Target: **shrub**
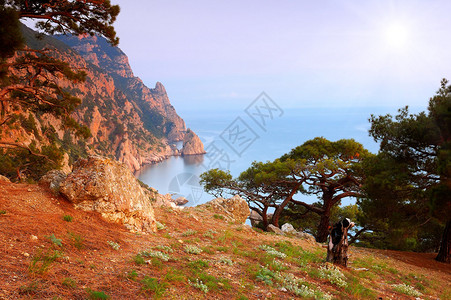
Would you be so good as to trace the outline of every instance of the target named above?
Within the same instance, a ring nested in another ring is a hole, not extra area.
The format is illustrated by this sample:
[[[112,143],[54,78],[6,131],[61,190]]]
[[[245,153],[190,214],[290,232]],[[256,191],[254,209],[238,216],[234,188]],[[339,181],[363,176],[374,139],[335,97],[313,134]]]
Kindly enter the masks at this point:
[[[169,255],[164,253],[160,251],[143,251],[139,254],[142,256],[148,257],[152,257],[157,258],[164,261],[169,261],[170,258]]]
[[[157,245],[159,246],[155,246],[154,249],[162,250],[168,252],[168,253],[172,253],[174,252],[172,248],[169,246],[161,245]]]
[[[116,251],[120,249],[120,245],[118,243],[111,241],[107,241],[107,244],[111,246],[112,249],[116,250]]]
[[[209,290],[207,286],[201,280],[197,279],[195,280],[197,281],[193,282],[188,279],[188,284],[204,292],[205,293],[207,293]]]
[[[286,258],[288,256],[284,253],[280,252],[276,250],[270,246],[266,245],[260,245],[258,248],[265,251],[270,255],[275,256],[282,259]]]
[[[62,253],[57,250],[53,251],[54,252],[48,251],[43,253],[41,252],[32,257],[32,259],[30,263],[29,270],[31,273],[35,273],[42,274],[46,272],[50,268],[52,263],[56,261],[58,258],[62,257]]]
[[[201,249],[198,247],[194,245],[186,245],[184,249],[186,253],[193,254],[197,254],[195,255],[202,253],[202,249]]]
[[[167,227],[163,224],[157,221],[156,220],[156,224],[157,230],[162,230],[166,228]]]
[[[106,299],[110,299],[110,296],[109,296],[104,293],[105,292],[99,291],[92,290],[88,288],[86,291],[88,294],[89,299],[96,300]]]
[[[403,284],[396,284],[392,285],[394,291],[407,295],[417,297],[419,297],[423,295],[412,287],[412,286],[402,283]]]
[[[53,233],[52,235],[48,236],[44,236],[47,238],[51,240],[54,244],[58,246],[62,246],[62,239],[57,239]]]
[[[73,218],[72,216],[68,215],[64,215],[63,218],[64,221],[68,222],[72,222]]]
[[[145,261],[143,257],[139,254],[137,254],[137,255],[133,257],[133,261],[138,265],[146,264],[145,263]]]
[[[0,210],[0,215],[3,215],[7,213],[6,210]]]
[[[335,266],[331,264],[327,264],[325,265],[320,267],[319,272],[319,277],[327,280],[331,283],[339,287],[343,288],[347,286],[346,278],[344,274]]]

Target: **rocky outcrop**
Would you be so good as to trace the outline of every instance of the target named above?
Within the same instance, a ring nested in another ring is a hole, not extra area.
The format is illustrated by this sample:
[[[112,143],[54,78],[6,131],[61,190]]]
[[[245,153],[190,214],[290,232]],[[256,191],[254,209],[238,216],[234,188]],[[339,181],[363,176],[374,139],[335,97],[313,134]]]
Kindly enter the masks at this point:
[[[87,159],[80,159],[74,166],[74,170],[61,184],[59,192],[72,202],[77,208],[89,211],[98,211],[107,221],[123,224],[130,230],[136,232],[152,232],[156,231],[156,223],[152,206],[149,198],[129,169],[122,164],[108,158],[97,156],[91,156]]]
[[[10,179],[2,175],[0,175],[0,181],[5,182],[11,182]]]
[[[207,153],[205,152],[203,144],[198,136],[190,129],[188,129],[185,135],[183,142],[183,147],[181,151],[182,156],[183,155],[191,155],[203,154]]]
[[[67,178],[67,176],[63,171],[57,170],[51,170],[45,175],[40,179],[39,183],[40,185],[45,187],[50,190],[55,194],[59,194],[60,187],[62,182]]]
[[[224,216],[228,221],[240,223],[244,223],[250,214],[250,210],[247,202],[238,195],[236,195],[231,198],[227,199],[221,198],[217,198],[210,201],[204,204],[197,206],[200,208],[204,208],[213,212]]]

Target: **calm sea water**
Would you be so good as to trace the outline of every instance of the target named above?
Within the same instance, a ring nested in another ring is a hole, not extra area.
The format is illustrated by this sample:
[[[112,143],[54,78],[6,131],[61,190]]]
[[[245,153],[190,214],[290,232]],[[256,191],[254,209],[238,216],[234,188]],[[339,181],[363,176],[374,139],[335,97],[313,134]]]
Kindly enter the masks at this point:
[[[135,175],[141,180],[164,194],[169,193],[173,194],[173,199],[182,196],[189,200],[188,207],[204,203],[214,198],[205,192],[199,184],[199,175],[209,169],[215,168],[229,169],[232,175],[236,176],[249,167],[252,161],[270,161],[288,152],[293,148],[314,137],[322,136],[330,140],[336,140],[344,138],[352,138],[361,143],[372,152],[377,152],[378,146],[368,135],[369,124],[368,119],[371,114],[384,114],[391,111],[387,109],[353,108],[308,108],[287,110],[276,112],[271,116],[253,118],[244,111],[201,112],[189,111],[180,113],[189,128],[193,129],[200,137],[206,147],[207,155],[183,157],[173,157],[158,164],[146,166]],[[316,198],[302,200],[313,202]]]

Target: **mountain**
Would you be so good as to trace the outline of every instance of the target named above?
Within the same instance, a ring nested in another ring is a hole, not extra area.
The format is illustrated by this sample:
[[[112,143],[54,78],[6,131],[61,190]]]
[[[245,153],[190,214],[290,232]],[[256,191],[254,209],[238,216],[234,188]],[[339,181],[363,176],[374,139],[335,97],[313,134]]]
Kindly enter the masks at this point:
[[[112,47],[104,38],[95,36],[45,36],[38,38],[33,30],[23,26],[23,33],[29,48],[40,50],[47,49],[52,55],[70,64],[71,68],[85,71],[87,75],[86,81],[76,84],[64,78],[57,78],[58,84],[82,101],[73,114],[76,120],[90,129],[92,136],[86,140],[78,137],[63,128],[60,121],[45,112],[20,111],[23,126],[10,128],[6,131],[0,131],[0,141],[19,142],[27,146],[31,144],[39,148],[56,141],[66,152],[64,165],[66,170],[77,158],[91,154],[99,154],[112,157],[124,163],[133,171],[138,170],[142,165],[160,161],[172,155],[180,155],[180,151],[175,148],[175,142],[184,140],[187,131],[185,123],[171,104],[163,84],[157,82],[154,88],[147,87],[139,77],[134,76],[126,55],[117,47]]]

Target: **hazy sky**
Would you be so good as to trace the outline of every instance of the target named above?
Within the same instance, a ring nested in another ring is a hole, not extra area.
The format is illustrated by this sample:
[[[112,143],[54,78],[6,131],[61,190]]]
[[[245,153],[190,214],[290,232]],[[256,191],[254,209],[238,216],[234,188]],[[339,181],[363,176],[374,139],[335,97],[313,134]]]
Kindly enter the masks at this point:
[[[379,0],[375,1],[239,0],[216,1],[212,0],[163,0],[159,1],[139,0],[111,0],[121,6],[121,13],[115,26],[120,38],[120,47],[128,56],[135,74],[151,87],[159,80],[165,85],[171,101],[178,110],[200,107],[215,108],[242,108],[264,91],[284,108],[312,106],[426,106],[429,98],[438,89],[441,78],[451,78],[451,1],[387,1]]]

